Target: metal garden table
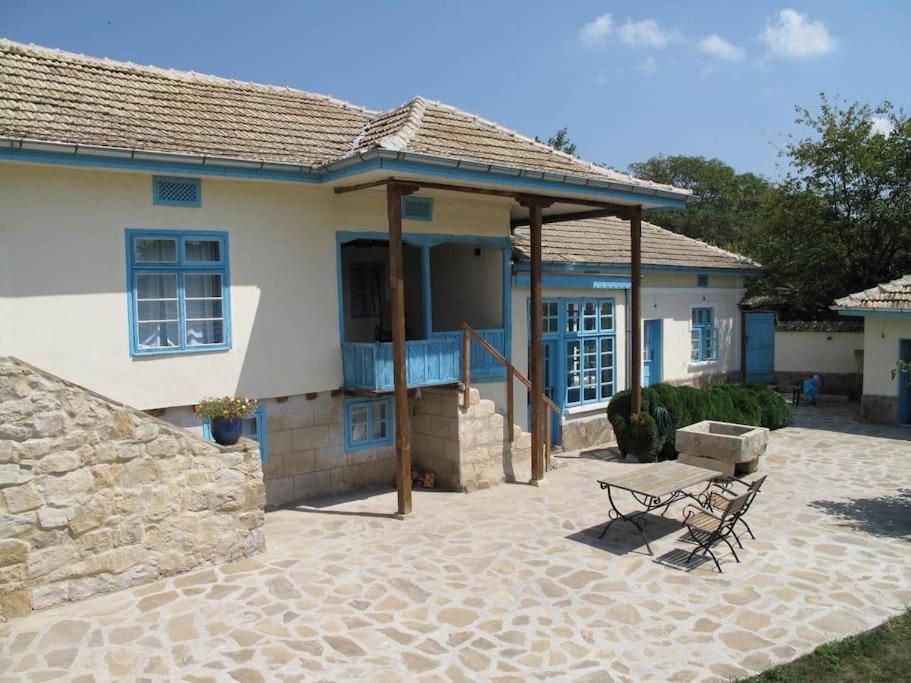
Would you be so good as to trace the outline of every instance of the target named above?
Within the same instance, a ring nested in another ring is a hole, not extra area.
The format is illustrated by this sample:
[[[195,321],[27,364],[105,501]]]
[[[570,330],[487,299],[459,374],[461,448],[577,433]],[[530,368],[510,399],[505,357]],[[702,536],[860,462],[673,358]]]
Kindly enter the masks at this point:
[[[607,491],[611,507],[609,514],[610,520],[599,537],[603,538],[612,524],[621,520],[631,523],[638,529],[644,540],[649,553],[653,554],[643,528],[648,520],[642,519],[642,526],[638,521],[642,516],[659,508],[665,508],[661,515],[665,515],[670,505],[685,498],[690,498],[702,506],[711,480],[723,476],[717,471],[673,461],[666,461],[658,463],[639,465],[633,471],[603,480],[598,480],[601,489]],[[643,509],[627,514],[620,511],[617,507],[612,494],[613,489],[628,491]],[[685,489],[708,482],[701,492],[696,494],[690,493]]]

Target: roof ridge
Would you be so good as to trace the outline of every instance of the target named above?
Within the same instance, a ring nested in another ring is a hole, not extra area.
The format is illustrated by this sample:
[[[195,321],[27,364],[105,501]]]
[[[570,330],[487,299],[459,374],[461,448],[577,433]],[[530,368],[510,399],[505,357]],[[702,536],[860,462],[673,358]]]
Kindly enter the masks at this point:
[[[437,106],[468,117],[476,121],[492,127],[512,137],[535,145],[551,154],[574,162],[587,167],[593,172],[609,176],[619,181],[630,180],[640,183],[647,183],[655,187],[664,189],[669,188],[678,193],[685,188],[677,188],[671,185],[664,184],[638,178],[630,174],[624,173],[570,154],[519,132],[495,121],[483,117],[455,106],[438,100],[428,99],[424,103]],[[686,190],[687,193],[692,194],[692,190]]]
[[[398,130],[383,137],[376,142],[376,146],[394,151],[405,151],[410,143],[414,140],[421,125],[426,108],[426,100],[420,96],[416,96],[397,109],[409,108],[408,116]]]
[[[47,58],[64,58],[101,66],[124,69],[137,73],[151,74],[167,78],[221,85],[254,87],[262,90],[302,94],[317,99],[326,101],[370,115],[375,115],[382,112],[328,95],[309,91],[298,88],[229,78],[188,70],[172,69],[150,65],[138,64],[134,62],[94,56],[30,43],[23,43],[0,37],[0,51],[7,50]]]
[[[860,304],[866,300],[871,299],[880,294],[886,294],[893,293],[899,288],[906,286],[911,286],[911,272],[894,279],[857,292],[851,293],[836,299],[834,303],[837,306],[849,306],[852,304]]]

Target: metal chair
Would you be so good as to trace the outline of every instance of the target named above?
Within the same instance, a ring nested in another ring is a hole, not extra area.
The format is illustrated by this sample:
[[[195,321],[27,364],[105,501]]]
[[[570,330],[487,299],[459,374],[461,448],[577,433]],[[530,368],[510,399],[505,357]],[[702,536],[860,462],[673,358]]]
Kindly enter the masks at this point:
[[[690,563],[697,552],[702,551],[703,555],[709,555],[715,563],[719,573],[723,573],[720,564],[712,549],[716,545],[720,542],[725,543],[731,551],[736,561],[740,562],[739,557],[728,539],[731,534],[742,548],[733,531],[734,526],[742,514],[751,494],[745,493],[730,500],[720,517],[693,505],[686,507],[683,523],[687,528],[690,535],[697,545],[687,559],[686,564]]]
[[[749,483],[730,477],[723,480],[716,480],[712,485],[717,487],[726,493],[732,494],[731,485],[736,484],[746,487],[746,494],[750,496],[738,520],[746,529],[750,536],[755,540],[755,536],[744,517],[755,499],[768,475],[764,475]],[[732,498],[717,491],[709,491],[706,496],[707,507],[720,511],[724,510],[729,504]],[[734,536],[741,548],[740,540],[735,531]]]

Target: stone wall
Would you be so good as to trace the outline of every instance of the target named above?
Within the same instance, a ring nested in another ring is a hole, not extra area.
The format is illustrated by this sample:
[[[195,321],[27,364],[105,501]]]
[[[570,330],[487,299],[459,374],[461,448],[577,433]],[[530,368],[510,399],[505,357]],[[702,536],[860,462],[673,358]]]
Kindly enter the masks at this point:
[[[470,404],[467,409],[463,407],[463,393],[452,388],[440,389],[422,389],[421,397],[412,400],[413,461],[418,468],[435,472],[439,488],[469,492],[507,481],[528,481],[530,476],[531,435],[514,426],[514,443],[509,443],[504,415],[496,412],[494,401],[481,399],[477,389],[470,389]]]
[[[147,582],[204,565],[228,561],[264,550],[264,491],[257,444],[246,440],[228,449],[202,440],[182,429],[112,401],[13,359],[0,357],[0,618],[9,618],[70,601]]]
[[[344,396],[334,392],[322,392],[317,394],[291,396],[284,399],[269,399],[261,401],[266,413],[266,439],[268,458],[263,467],[267,505],[272,508],[323,496],[335,495],[382,485],[395,484],[395,448],[391,445],[346,452],[344,436]]]
[[[861,398],[861,413],[862,419],[868,422],[878,424],[889,424],[894,425],[898,423],[899,419],[899,401],[897,396],[892,396],[872,395],[864,394]]]

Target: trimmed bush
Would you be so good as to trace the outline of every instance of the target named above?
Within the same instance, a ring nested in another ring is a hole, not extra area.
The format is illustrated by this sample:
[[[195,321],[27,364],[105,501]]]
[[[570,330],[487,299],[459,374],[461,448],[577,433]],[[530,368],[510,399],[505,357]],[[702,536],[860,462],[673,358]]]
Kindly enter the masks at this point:
[[[640,459],[652,459],[659,454],[664,458],[674,458],[677,454],[674,446],[676,430],[703,420],[712,420],[779,429],[792,423],[790,408],[781,396],[767,386],[756,384],[726,384],[702,391],[693,387],[660,384],[642,389],[643,417],[650,418],[638,421],[631,419],[631,394],[629,390],[621,391],[613,397],[606,411],[622,453],[631,454]]]

